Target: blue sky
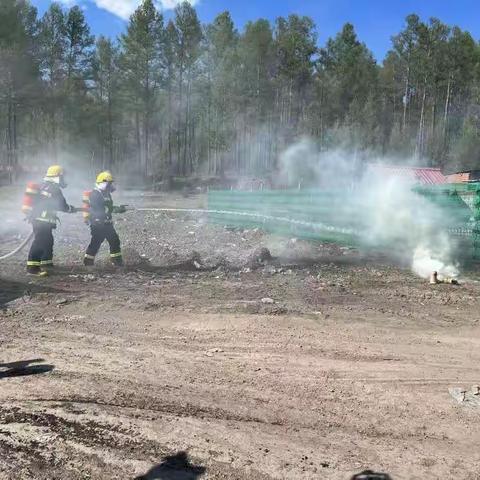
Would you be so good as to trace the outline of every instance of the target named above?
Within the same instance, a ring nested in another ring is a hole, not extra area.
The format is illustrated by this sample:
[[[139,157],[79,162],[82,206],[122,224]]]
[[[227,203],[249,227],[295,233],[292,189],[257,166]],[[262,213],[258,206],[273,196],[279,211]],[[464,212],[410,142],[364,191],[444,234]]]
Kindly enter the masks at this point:
[[[291,13],[311,16],[315,21],[319,35],[319,45],[323,44],[327,38],[336,34],[346,21],[354,24],[359,37],[373,52],[377,60],[381,61],[390,46],[390,38],[402,28],[406,15],[417,12],[424,20],[434,16],[451,25],[455,24],[471,32],[475,39],[480,39],[480,0],[258,0],[190,0],[195,3],[201,22],[208,23],[219,13],[225,10],[230,11],[237,27],[241,29],[247,21],[259,18],[266,18],[273,21],[277,16],[286,16]],[[124,30],[126,23],[125,19],[140,0],[60,0],[67,5],[80,4],[95,35],[102,34],[115,37]],[[179,0],[156,0],[162,6],[167,17],[171,14],[172,8]],[[47,9],[52,0],[30,0],[42,13]]]

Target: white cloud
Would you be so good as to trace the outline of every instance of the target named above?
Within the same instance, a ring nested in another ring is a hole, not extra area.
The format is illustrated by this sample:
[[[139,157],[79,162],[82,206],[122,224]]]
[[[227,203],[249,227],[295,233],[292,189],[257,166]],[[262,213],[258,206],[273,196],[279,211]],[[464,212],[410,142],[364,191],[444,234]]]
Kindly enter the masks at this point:
[[[113,14],[125,20],[127,20],[141,2],[141,0],[92,0],[98,7],[108,11]],[[164,10],[169,10],[173,9],[183,1],[181,0],[156,0],[157,5]],[[65,3],[76,3],[76,0],[61,0]],[[197,4],[199,0],[187,0],[193,5]]]
[[[159,4],[166,10],[174,9],[178,4],[182,3],[183,0],[159,0]],[[198,0],[187,0],[193,5],[198,4]]]
[[[77,1],[75,0],[59,0],[67,7],[71,7],[77,3]]]
[[[94,1],[98,7],[106,10],[123,19],[128,19],[129,17],[137,7],[140,3],[139,0],[94,0]]]

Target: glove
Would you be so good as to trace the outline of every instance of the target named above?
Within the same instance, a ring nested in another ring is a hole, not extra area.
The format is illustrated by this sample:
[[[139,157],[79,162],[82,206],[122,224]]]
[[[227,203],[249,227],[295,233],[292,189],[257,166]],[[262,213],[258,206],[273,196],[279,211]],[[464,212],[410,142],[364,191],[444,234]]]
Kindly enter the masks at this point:
[[[118,214],[125,213],[127,210],[126,205],[122,205],[114,207],[114,213],[120,213]]]

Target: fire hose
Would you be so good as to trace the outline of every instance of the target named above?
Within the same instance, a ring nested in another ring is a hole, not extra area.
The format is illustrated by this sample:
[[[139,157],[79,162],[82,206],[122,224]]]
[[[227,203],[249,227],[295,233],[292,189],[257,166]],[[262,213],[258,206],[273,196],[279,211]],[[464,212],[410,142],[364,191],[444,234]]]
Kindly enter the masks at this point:
[[[0,261],[6,260],[7,259],[15,255],[24,249],[32,239],[35,233],[31,232],[25,240],[16,248],[12,251],[2,256],[0,256]],[[79,212],[83,210],[80,208],[76,208],[75,206],[74,211],[75,212]]]
[[[33,237],[33,231],[18,247],[11,252],[2,256],[0,256],[0,261],[4,260],[15,255],[21,251],[30,241]]]
[[[353,230],[344,228],[340,228],[332,226],[304,221],[291,219],[287,217],[280,217],[258,213],[223,210],[196,209],[178,208],[140,208],[128,207],[127,211],[161,212],[186,213],[214,214],[219,215],[231,215],[254,218],[258,220],[271,221],[286,223],[297,225],[306,226],[313,229],[346,234],[355,234]],[[18,247],[11,252],[0,257],[0,261],[8,259],[23,250],[33,237],[33,231]]]

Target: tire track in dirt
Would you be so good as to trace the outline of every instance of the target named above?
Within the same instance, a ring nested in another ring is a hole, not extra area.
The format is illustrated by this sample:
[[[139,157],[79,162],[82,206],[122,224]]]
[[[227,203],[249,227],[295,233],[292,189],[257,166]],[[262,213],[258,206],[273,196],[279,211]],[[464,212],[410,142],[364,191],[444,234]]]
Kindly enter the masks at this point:
[[[122,427],[111,423],[105,423],[83,418],[78,421],[69,420],[61,415],[42,411],[32,412],[23,411],[21,407],[0,407],[0,421],[3,426],[20,425],[43,429],[54,434],[56,438],[50,442],[50,449],[40,441],[33,440],[27,443],[23,437],[15,438],[15,432],[0,429],[0,438],[4,438],[0,452],[0,458],[8,463],[24,463],[26,472],[35,472],[35,479],[44,479],[40,476],[42,471],[48,471],[50,476],[44,478],[51,480],[67,478],[71,480],[90,478],[98,478],[91,471],[92,477],[85,477],[88,471],[88,466],[81,474],[77,474],[68,467],[58,468],[54,456],[50,455],[52,444],[64,443],[77,448],[81,445],[103,452],[111,451],[113,456],[118,456],[135,463],[140,461],[147,462],[150,457],[163,458],[175,453],[169,448],[157,442],[142,437],[135,429]],[[243,470],[209,459],[204,463],[192,457],[191,461],[198,465],[205,464],[210,478],[215,479],[244,480],[252,478],[259,480],[271,480],[272,478],[253,469],[246,477]],[[71,402],[77,405],[91,404],[101,406],[119,407],[115,404],[106,404],[96,401],[78,401]],[[66,403],[67,399],[33,400],[42,403]],[[95,463],[101,462],[100,458],[95,458]],[[31,478],[26,476],[13,478]],[[134,409],[138,407],[128,407]]]
[[[166,414],[178,417],[187,417],[204,419],[204,418],[216,420],[240,422],[260,424],[275,426],[283,426],[285,423],[278,421],[267,421],[258,417],[241,415],[217,408],[212,408],[202,407],[191,404],[183,404],[163,403],[156,401],[149,402],[145,401],[139,401],[135,404],[131,404],[127,402],[103,402],[99,400],[80,398],[59,398],[49,399],[35,398],[30,400],[30,402],[45,403],[66,403],[82,405],[94,405],[102,407],[107,407],[127,409],[135,409],[152,412]]]

